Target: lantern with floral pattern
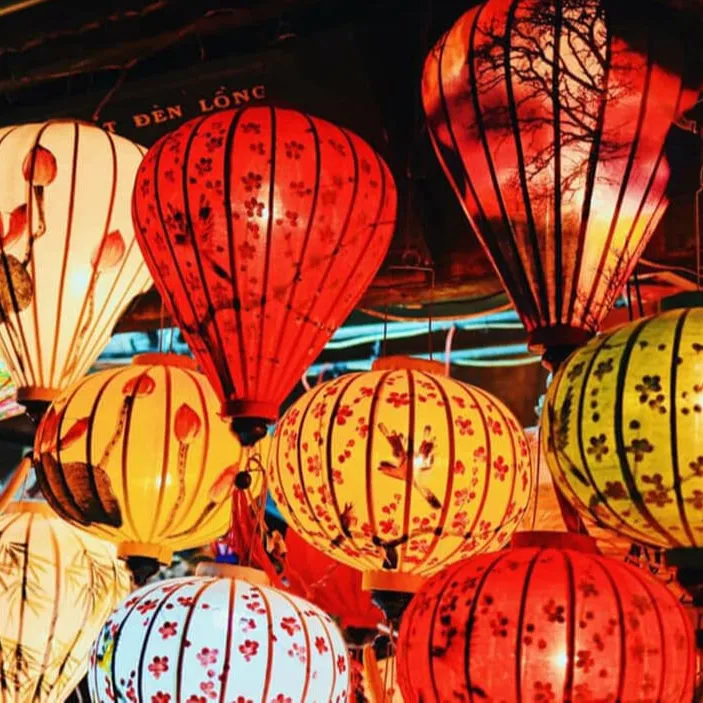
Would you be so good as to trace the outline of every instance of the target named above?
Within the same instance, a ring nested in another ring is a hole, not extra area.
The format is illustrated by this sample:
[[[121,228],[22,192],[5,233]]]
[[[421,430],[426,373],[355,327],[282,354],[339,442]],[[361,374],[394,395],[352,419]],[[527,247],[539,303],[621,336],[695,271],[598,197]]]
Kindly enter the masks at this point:
[[[690,703],[695,675],[695,643],[689,615],[666,587],[639,569],[599,555],[594,542],[586,536],[563,533],[517,533],[511,549],[466,560],[431,578],[415,596],[405,614],[398,642],[398,676],[405,703],[446,703],[450,701],[526,701],[588,703],[608,701]]]
[[[106,618],[130,589],[129,573],[117,558],[114,546],[77,530],[64,522],[44,502],[19,502],[10,505],[0,519],[0,700],[16,703],[58,703],[66,699],[86,672],[91,646]]]
[[[403,583],[418,584],[420,576],[436,572],[455,561],[477,553],[499,549],[519,523],[529,499],[532,477],[527,440],[513,415],[500,401],[479,389],[437,373],[439,364],[419,364],[415,359],[382,359],[371,372],[347,374],[313,388],[290,407],[276,427],[270,458],[269,483],[275,502],[291,528],[321,551],[364,572],[366,587],[403,590]]]
[[[50,407],[36,433],[35,457],[40,485],[45,497],[62,517],[94,534],[117,543],[119,556],[149,558],[165,564],[170,563],[172,551],[204,545],[226,531],[229,523],[231,489],[237,473],[246,468],[249,456],[229,430],[227,422],[219,416],[218,401],[206,378],[196,371],[194,360],[170,354],[148,354],[135,357],[131,366],[110,369],[88,376],[61,394]],[[264,483],[262,470],[251,473],[250,495],[257,495]]]
[[[241,703],[347,703],[350,661],[342,636],[331,618],[311,603],[260,583],[261,572],[249,571],[248,580],[226,576],[227,572],[242,573],[235,567],[207,565],[210,575],[181,578],[149,584],[133,593],[109,618],[96,642],[91,660],[89,684],[93,701],[100,703],[121,700],[160,703],[196,703],[213,700]]]
[[[548,465],[568,500],[583,513],[635,541],[662,547],[703,547],[703,444],[700,438],[703,425],[703,338],[700,331],[703,324],[703,308],[674,310],[626,324],[595,339],[572,354],[551,381],[542,416],[543,443]]]
[[[396,196],[392,174],[378,154],[364,140],[344,129],[297,111],[259,106],[208,114],[188,122],[160,140],[149,150],[139,171],[134,194],[134,220],[140,245],[166,306],[178,324],[221,401],[223,414],[234,417],[233,426],[245,443],[253,443],[265,433],[267,423],[277,419],[279,406],[334,332],[348,316],[377,271],[388,248],[395,224]]]
[[[131,142],[88,123],[66,120],[0,128],[0,353],[8,364],[21,402],[50,402],[58,392],[85,375],[107,342],[117,321],[132,299],[151,285],[151,279],[134,236],[130,206],[135,177],[145,149]]]

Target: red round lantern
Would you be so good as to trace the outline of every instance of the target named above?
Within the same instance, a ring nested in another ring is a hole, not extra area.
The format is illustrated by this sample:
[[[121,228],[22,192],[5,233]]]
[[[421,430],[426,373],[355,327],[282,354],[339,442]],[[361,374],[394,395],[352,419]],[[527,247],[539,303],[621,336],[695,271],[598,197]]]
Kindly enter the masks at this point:
[[[160,294],[223,403],[223,414],[236,418],[232,424],[246,443],[260,438],[266,423],[276,419],[279,406],[308,366],[352,310],[380,266],[392,237],[396,212],[396,194],[392,175],[380,156],[359,137],[342,128],[296,111],[260,106],[214,113],[194,119],[159,140],[148,152],[140,168],[134,192],[133,213],[138,239]]]
[[[663,145],[674,118],[695,101],[696,93],[682,84],[683,55],[679,43],[664,37],[660,27],[627,16],[625,23],[615,16],[614,2],[608,8],[602,0],[489,0],[463,14],[427,57],[421,92],[431,139],[438,157],[488,255],[493,262],[526,327],[531,348],[553,351],[545,359],[558,361],[567,349],[582,344],[595,332],[611,308],[668,204],[665,192],[670,173]]]
[[[600,556],[591,538],[563,533],[520,533],[513,538],[513,549],[469,559],[432,577],[415,596],[405,614],[398,643],[399,681],[406,703],[445,703],[449,701],[491,701],[503,703],[523,701],[587,703],[602,702],[690,703],[695,673],[694,637],[687,613],[667,588],[638,569]]]

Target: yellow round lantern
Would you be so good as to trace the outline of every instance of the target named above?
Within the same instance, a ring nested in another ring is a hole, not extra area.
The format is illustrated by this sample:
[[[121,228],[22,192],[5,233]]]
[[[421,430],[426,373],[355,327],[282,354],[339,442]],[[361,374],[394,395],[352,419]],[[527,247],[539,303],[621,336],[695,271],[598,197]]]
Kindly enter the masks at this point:
[[[0,519],[0,700],[16,703],[57,703],[66,699],[87,671],[91,646],[108,615],[128,593],[130,586],[129,574],[117,557],[113,545],[76,530],[55,515],[48,505],[38,502],[12,503]]]
[[[0,352],[9,365],[21,401],[50,401],[61,390],[85,374],[109,340],[114,324],[134,296],[150,287],[152,281],[135,239],[131,217],[131,195],[144,148],[86,122],[60,120],[0,128]]]
[[[556,374],[548,390],[542,418],[543,443],[548,465],[568,499],[585,515],[635,541],[662,547],[703,547],[703,339],[700,333],[703,323],[703,309],[674,310],[630,323],[599,337],[573,353]]]
[[[252,497],[259,494],[264,480],[261,443],[246,453],[219,414],[219,403],[206,378],[197,372],[194,360],[171,354],[148,354],[135,357],[131,365],[89,375],[62,393],[49,408],[37,431],[34,450],[40,486],[47,500],[62,517],[98,536],[117,543],[121,558],[141,557],[169,564],[173,551],[196,547],[211,541],[226,531],[230,521],[231,489],[239,471],[255,464],[248,490]]]
[[[413,591],[423,577],[471,555],[501,548],[520,521],[530,496],[532,477],[527,441],[513,414],[501,402],[484,391],[443,375],[441,366],[391,358],[382,360],[372,372],[348,374],[315,387],[292,405],[278,423],[271,452],[269,482],[274,499],[288,525],[311,544],[332,557],[364,572],[364,586],[372,590]]]

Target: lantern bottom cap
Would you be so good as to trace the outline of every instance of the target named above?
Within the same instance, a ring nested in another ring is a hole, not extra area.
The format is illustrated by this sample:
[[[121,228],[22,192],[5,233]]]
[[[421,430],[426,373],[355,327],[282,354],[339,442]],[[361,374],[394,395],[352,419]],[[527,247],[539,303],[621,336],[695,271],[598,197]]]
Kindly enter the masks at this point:
[[[49,404],[54,401],[57,396],[61,393],[61,389],[57,388],[52,388],[37,386],[29,386],[25,387],[17,387],[17,402],[20,403],[31,401]]]
[[[254,399],[226,399],[222,405],[222,414],[228,417],[236,419],[241,418],[250,418],[272,423],[277,419],[279,409],[278,405],[269,401],[261,401]]]
[[[414,593],[421,587],[425,580],[421,575],[413,574],[378,570],[380,571],[368,571],[363,573],[362,578],[362,589],[366,591],[391,591],[409,593]]]
[[[156,560],[161,564],[167,566],[171,564],[173,556],[172,548],[158,544],[127,541],[125,542],[120,542],[117,547],[117,553],[118,557],[125,560],[131,557],[139,557]]]
[[[271,582],[268,576],[264,571],[250,567],[231,564],[207,561],[199,563],[196,569],[196,576],[208,576],[239,579],[255,585],[270,586]]]

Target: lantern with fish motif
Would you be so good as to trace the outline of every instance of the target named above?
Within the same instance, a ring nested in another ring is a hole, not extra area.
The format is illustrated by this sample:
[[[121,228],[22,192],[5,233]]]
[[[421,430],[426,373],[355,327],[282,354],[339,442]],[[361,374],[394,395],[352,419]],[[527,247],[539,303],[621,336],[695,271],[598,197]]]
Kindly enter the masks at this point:
[[[47,412],[38,429],[35,442],[35,457],[40,485],[47,500],[61,516],[92,533],[118,543],[118,555],[133,561],[140,558],[167,564],[173,551],[200,546],[225,532],[229,524],[231,487],[236,475],[248,465],[261,469],[261,444],[246,453],[219,414],[219,403],[206,378],[197,372],[194,360],[170,354],[149,354],[135,357],[132,365],[91,374],[61,394]],[[254,495],[261,491],[263,472],[254,470],[247,491]]]

